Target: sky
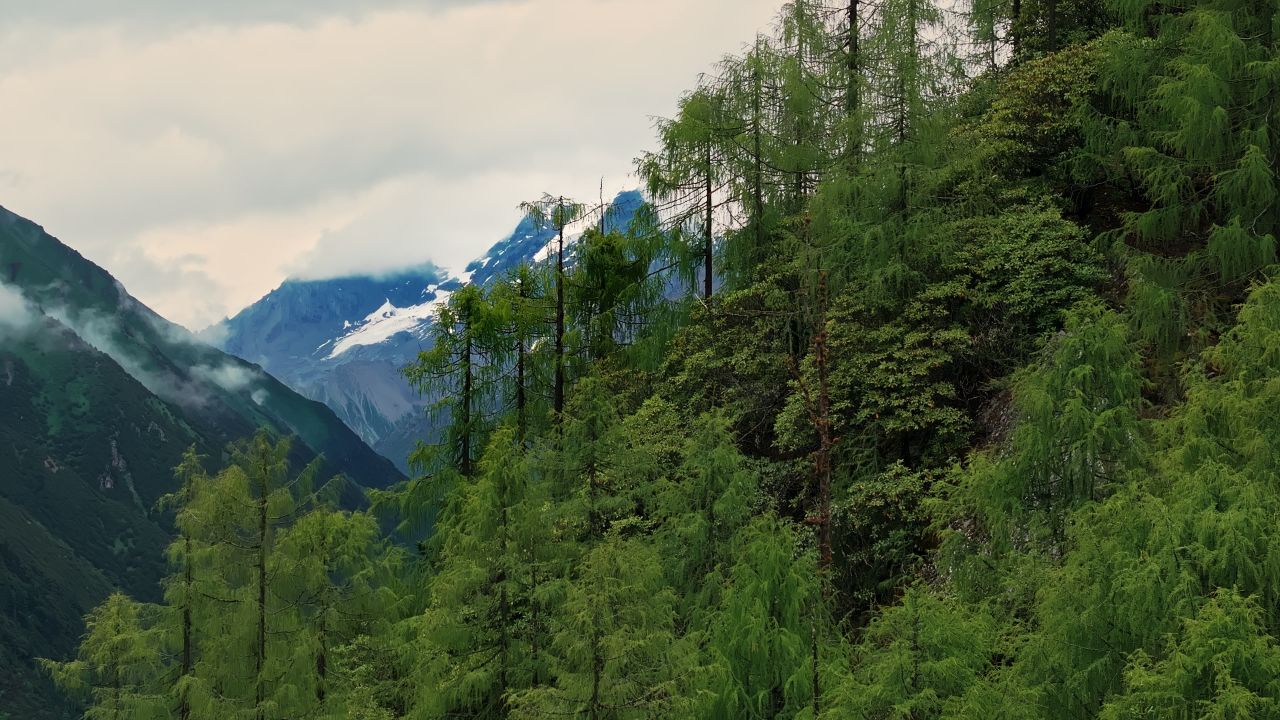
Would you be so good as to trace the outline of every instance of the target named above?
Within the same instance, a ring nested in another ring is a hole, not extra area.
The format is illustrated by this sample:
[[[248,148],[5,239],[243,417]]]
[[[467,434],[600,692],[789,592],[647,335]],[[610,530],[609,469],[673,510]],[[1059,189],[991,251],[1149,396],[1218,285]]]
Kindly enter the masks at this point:
[[[0,0],[0,205],[30,219],[116,276],[140,301],[195,331],[252,303],[288,277],[318,278],[388,270],[429,260],[459,270],[515,227],[518,204],[549,192],[587,199],[635,187],[632,159],[654,146],[653,118],[672,114],[679,96],[726,53],[738,51],[772,23],[779,0]]]

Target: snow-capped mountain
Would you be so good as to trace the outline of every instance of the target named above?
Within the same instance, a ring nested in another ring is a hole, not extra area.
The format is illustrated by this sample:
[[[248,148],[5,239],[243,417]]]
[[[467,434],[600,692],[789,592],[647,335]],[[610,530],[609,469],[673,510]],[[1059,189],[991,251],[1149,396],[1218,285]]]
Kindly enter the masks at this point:
[[[435,432],[425,412],[428,402],[402,376],[401,369],[431,345],[430,326],[437,310],[453,292],[468,284],[487,284],[525,263],[545,260],[557,232],[526,217],[512,233],[458,273],[429,264],[379,276],[356,276],[317,280],[289,280],[240,313],[202,332],[202,337],[227,352],[257,364],[304,395],[326,404],[370,445],[404,469],[408,455],[417,440],[433,440]],[[629,226],[644,202],[640,192],[630,191],[617,195],[606,223],[624,228]]]

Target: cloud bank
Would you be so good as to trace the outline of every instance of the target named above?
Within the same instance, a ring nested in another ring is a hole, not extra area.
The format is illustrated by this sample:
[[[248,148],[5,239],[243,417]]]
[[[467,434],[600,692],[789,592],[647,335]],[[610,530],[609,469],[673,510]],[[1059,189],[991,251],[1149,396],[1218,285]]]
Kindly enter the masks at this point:
[[[10,208],[38,222],[119,277],[135,296],[164,315],[195,330],[256,300],[289,275],[316,277],[389,269],[430,259],[458,269],[512,229],[518,203],[549,190],[594,199],[604,178],[606,195],[635,185],[630,161],[653,144],[652,116],[671,114],[679,95],[727,51],[736,50],[770,22],[780,0],[648,0],[519,0],[464,2],[373,0],[231,0],[214,4],[162,0],[44,1],[0,0],[0,95],[11,112],[0,114],[0,196]]]

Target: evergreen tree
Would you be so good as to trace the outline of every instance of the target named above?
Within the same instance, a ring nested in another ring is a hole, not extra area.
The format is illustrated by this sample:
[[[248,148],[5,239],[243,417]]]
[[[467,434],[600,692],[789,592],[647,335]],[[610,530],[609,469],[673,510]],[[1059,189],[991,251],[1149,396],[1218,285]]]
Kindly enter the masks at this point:
[[[855,655],[851,673],[833,694],[833,702],[822,718],[862,718],[907,717],[919,719],[953,717],[957,714],[960,702],[980,680],[982,673],[987,670],[996,642],[995,624],[979,610],[974,612],[946,598],[937,597],[920,588],[910,588],[898,604],[887,610],[869,626]]]
[[[162,662],[164,646],[163,626],[157,624],[158,608],[138,603],[119,593],[114,593],[85,617],[86,632],[75,660],[64,662],[42,661],[59,686],[71,693],[87,695],[90,705],[84,716],[89,720],[147,720],[171,717],[170,699],[162,680],[169,670]]]
[[[416,708],[423,717],[453,717],[459,714],[475,717],[505,717],[508,693],[535,685],[541,676],[538,649],[547,645],[540,622],[535,616],[541,580],[550,530],[538,513],[544,512],[545,488],[530,482],[530,468],[514,429],[506,425],[495,433],[481,463],[481,472],[474,483],[457,489],[466,498],[457,504],[459,516],[442,516],[439,531],[445,535],[438,571],[432,578],[430,605],[414,625],[424,644]]]
[[[820,591],[816,562],[810,553],[797,553],[795,532],[787,524],[773,517],[763,516],[754,519],[736,538],[737,550],[716,626],[712,632],[711,649],[716,672],[711,679],[715,700],[710,717],[791,718],[812,709],[814,659],[812,641]]]
[[[483,288],[468,284],[450,296],[448,302],[440,308],[433,325],[431,349],[421,352],[417,363],[406,368],[405,373],[411,383],[428,396],[441,397],[439,407],[447,411],[448,435],[446,456],[450,464],[465,478],[472,475],[476,458],[482,446],[486,412],[492,409],[495,375],[500,369],[499,319]],[[417,459],[420,466],[428,464],[428,456],[420,452]]]
[[[175,570],[166,587],[165,601],[179,616],[179,674],[174,686],[177,697],[177,714],[180,720],[188,720],[192,717],[191,684],[195,682],[195,657],[196,643],[194,622],[199,598],[196,588],[195,567],[198,545],[202,540],[200,518],[191,511],[197,506],[196,494],[211,481],[201,464],[202,460],[193,446],[185,452],[181,463],[174,472],[181,485],[178,492],[162,498],[161,505],[177,507],[178,511],[174,522],[179,536],[170,546],[168,552],[171,564]]]
[[[569,585],[555,617],[551,665],[552,683],[514,695],[512,718],[551,718],[569,716],[597,720],[682,716],[680,672],[683,659],[675,650],[675,595],[665,583],[660,559],[653,547],[639,540],[624,540],[613,534],[582,558],[579,576]]]
[[[521,208],[539,226],[544,226],[554,229],[556,236],[553,273],[554,281],[554,347],[553,351],[554,373],[552,399],[555,422],[558,426],[565,407],[567,382],[566,369],[567,300],[566,293],[566,228],[582,218],[586,210],[584,206],[562,196],[556,197],[545,195],[540,201],[522,203]]]
[[[394,555],[386,546],[376,521],[369,515],[320,507],[302,515],[297,521],[281,531],[269,562],[269,572],[276,586],[273,593],[288,612],[280,613],[288,621],[272,631],[289,642],[282,650],[288,658],[280,685],[289,689],[279,694],[281,706],[291,708],[290,713],[316,717],[344,717],[349,707],[333,694],[339,649],[361,637],[377,635],[398,618],[402,601],[392,585],[398,570]]]
[[[726,145],[737,133],[734,121],[726,109],[726,97],[720,88],[708,84],[682,98],[676,119],[658,121],[662,152],[647,154],[638,161],[638,171],[646,183],[649,195],[657,200],[660,213],[666,216],[675,243],[671,254],[689,282],[700,279],[702,300],[708,303],[713,293],[716,275],[716,212],[725,201],[722,194],[728,181]]]
[[[1185,330],[1195,314],[1211,327],[1220,322],[1231,300],[1240,300],[1245,280],[1276,261],[1275,239],[1279,218],[1275,203],[1276,129],[1270,99],[1276,90],[1274,12],[1270,7],[1199,1],[1179,7],[1143,2],[1117,2],[1110,5],[1132,31],[1110,35],[1101,77],[1102,101],[1094,107],[1081,167],[1088,182],[1108,177],[1133,198],[1134,208],[1120,214],[1122,225],[1109,236],[1129,258],[1131,296],[1136,320],[1146,339],[1165,349],[1184,346],[1198,336]],[[1230,288],[1220,299],[1210,286]]]

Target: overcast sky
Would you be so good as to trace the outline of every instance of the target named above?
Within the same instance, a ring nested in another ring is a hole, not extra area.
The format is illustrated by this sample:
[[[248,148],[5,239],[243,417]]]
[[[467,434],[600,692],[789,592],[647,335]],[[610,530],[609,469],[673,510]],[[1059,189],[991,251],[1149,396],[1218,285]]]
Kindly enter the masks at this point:
[[[725,53],[738,50],[772,22],[778,0],[0,0],[0,204],[33,220],[117,276],[138,298],[171,319],[197,329],[249,304],[290,276],[324,277],[354,271],[380,271],[429,259],[457,269],[509,232],[519,217],[514,206],[545,191],[594,198],[603,177],[607,194],[635,186],[631,159],[653,145],[652,117],[671,114],[678,96]]]

